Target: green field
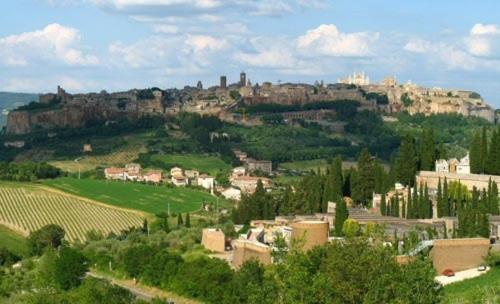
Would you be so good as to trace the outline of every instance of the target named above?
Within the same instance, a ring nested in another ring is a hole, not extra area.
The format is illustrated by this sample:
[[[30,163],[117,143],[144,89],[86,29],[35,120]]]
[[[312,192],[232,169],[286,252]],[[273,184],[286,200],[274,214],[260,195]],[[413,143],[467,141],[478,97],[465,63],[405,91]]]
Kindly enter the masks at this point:
[[[5,227],[0,225],[0,247],[4,247],[17,255],[22,256],[27,256],[28,252],[28,248],[27,243],[25,238],[19,234]]]
[[[115,206],[143,211],[149,213],[155,214],[166,211],[170,203],[170,212],[191,212],[201,209],[203,201],[216,203],[217,198],[204,191],[195,189],[185,188],[170,188],[166,186],[157,186],[126,182],[84,179],[80,180],[71,178],[60,178],[62,179],[49,180],[45,181],[45,184],[54,188],[76,195],[84,197],[104,203]],[[219,203],[223,206],[227,205],[227,202],[221,199]]]
[[[479,277],[448,285],[444,289],[445,300],[444,303],[500,303],[500,268],[494,268],[487,273]],[[489,302],[485,299],[491,300]]]
[[[166,167],[171,167],[178,166],[184,169],[194,169],[199,171],[203,173],[207,173],[214,176],[221,171],[227,171],[231,170],[231,166],[218,157],[199,154],[171,154],[169,155],[155,155],[150,158],[154,161],[159,161],[165,164]]]

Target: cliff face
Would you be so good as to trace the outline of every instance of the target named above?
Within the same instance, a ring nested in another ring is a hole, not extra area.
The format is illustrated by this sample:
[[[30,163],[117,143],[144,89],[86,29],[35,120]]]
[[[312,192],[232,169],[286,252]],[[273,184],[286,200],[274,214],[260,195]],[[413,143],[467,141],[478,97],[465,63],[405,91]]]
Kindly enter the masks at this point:
[[[59,109],[43,111],[13,111],[9,113],[7,123],[6,130],[8,134],[25,134],[40,129],[75,128],[83,127],[88,121],[97,120],[113,120],[124,117],[131,119],[136,119],[141,116],[155,113],[159,114],[163,113],[161,101],[156,100],[150,101],[138,101],[128,103],[125,108],[121,109],[112,103],[90,103],[86,104],[78,103],[67,104]]]

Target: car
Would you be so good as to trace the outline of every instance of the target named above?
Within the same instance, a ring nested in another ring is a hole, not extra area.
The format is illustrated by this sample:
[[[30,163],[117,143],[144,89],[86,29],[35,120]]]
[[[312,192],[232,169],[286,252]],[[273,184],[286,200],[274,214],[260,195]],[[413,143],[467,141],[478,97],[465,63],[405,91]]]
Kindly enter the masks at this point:
[[[482,271],[486,271],[487,267],[484,265],[480,265],[477,269],[477,271],[482,272]]]
[[[451,277],[455,276],[455,272],[453,270],[449,269],[445,269],[442,273],[444,276]]]

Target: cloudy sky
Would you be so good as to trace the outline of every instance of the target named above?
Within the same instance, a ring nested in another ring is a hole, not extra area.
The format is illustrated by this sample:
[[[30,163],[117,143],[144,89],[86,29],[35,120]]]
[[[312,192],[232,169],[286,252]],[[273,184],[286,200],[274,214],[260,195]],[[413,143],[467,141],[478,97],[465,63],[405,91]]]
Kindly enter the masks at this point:
[[[53,91],[59,83],[70,92],[84,92],[105,89],[109,91],[156,86],[164,88],[194,85],[201,79],[206,86],[216,84],[220,75],[227,75],[230,82],[236,81],[240,71],[245,70],[252,82],[273,81],[312,82],[319,79],[329,83],[354,71],[366,71],[373,81],[380,81],[385,75],[394,75],[402,82],[410,81],[430,87],[461,88],[479,91],[490,103],[500,106],[500,0],[469,1],[461,0],[427,0],[411,1],[389,0],[95,0],[1,0],[0,8],[0,91],[42,92]]]

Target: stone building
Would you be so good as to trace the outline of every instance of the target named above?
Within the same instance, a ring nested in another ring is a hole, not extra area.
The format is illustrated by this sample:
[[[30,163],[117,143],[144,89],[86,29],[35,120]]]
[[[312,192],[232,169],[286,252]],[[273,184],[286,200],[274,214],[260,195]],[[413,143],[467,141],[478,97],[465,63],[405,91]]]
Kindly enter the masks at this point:
[[[491,246],[489,239],[475,238],[468,239],[444,239],[434,240],[430,255],[435,269],[440,275],[445,269],[450,269],[455,272],[475,268],[485,263],[485,259],[489,252]]]
[[[208,229],[203,229],[202,234],[202,242],[201,242],[205,249],[209,250],[210,251],[220,253],[224,253],[225,251],[225,246],[226,240],[224,232],[220,229],[216,228],[206,228]]]
[[[233,244],[234,251],[232,263],[233,267],[238,268],[242,266],[246,261],[252,260],[256,260],[265,265],[268,265],[272,263],[271,248],[268,246],[259,242],[254,241],[242,240],[236,240]]]
[[[247,157],[246,162],[246,168],[250,173],[253,172],[259,171],[269,175],[272,173],[272,161],[248,159]]]
[[[292,224],[292,239],[300,240],[304,242],[302,249],[305,250],[309,250],[317,246],[323,245],[328,242],[329,232],[329,223],[322,221],[314,221],[310,220],[308,221],[303,221],[297,222]]]
[[[439,180],[443,183],[446,177],[447,182],[459,182],[464,185],[470,190],[471,190],[475,187],[480,190],[488,188],[488,184],[490,179],[495,182],[500,186],[500,176],[493,175],[479,174],[463,174],[447,172],[421,171],[416,176],[416,184],[428,184],[429,189],[433,190],[437,189]]]

